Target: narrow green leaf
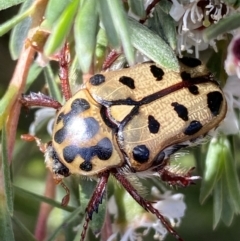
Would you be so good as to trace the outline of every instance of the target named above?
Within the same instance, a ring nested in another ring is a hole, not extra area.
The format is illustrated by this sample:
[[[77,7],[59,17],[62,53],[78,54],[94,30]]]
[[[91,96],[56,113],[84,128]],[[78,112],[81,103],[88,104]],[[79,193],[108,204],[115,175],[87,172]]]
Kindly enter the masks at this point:
[[[14,192],[17,196],[18,195],[26,197],[29,197],[29,199],[33,199],[38,201],[40,202],[44,202],[50,204],[51,206],[59,208],[66,211],[71,212],[75,209],[74,208],[69,206],[62,206],[61,203],[55,201],[55,200],[48,198],[44,196],[38,195],[34,193],[28,191],[16,186],[14,186]]]
[[[101,28],[100,28],[97,35],[97,41],[95,55],[96,53],[97,65],[97,71],[100,70],[102,70],[102,66],[106,58],[106,52],[108,45],[108,43],[105,29]]]
[[[129,64],[132,65],[134,64],[134,51],[130,40],[130,33],[129,24],[127,20],[127,16],[126,12],[125,12],[121,1],[119,0],[106,0],[108,4],[109,8],[113,21],[115,28],[121,40],[125,55]]]
[[[35,5],[32,5],[30,8],[20,14],[17,15],[11,19],[4,23],[0,25],[0,36],[4,35],[6,33],[10,30],[17,24],[23,20],[27,17],[31,15],[31,14],[35,9]]]
[[[213,228],[215,229],[221,218],[222,212],[223,198],[222,181],[223,180],[219,180],[216,184],[213,191]]]
[[[142,0],[128,0],[129,5],[133,13],[142,19],[146,17],[146,13],[144,7],[144,1]]]
[[[79,214],[81,213],[82,209],[81,205],[80,207],[76,208],[64,221],[51,235],[47,240],[48,241],[55,241],[57,237],[65,226],[67,226],[76,219],[80,220]]]
[[[210,195],[223,168],[223,156],[222,158],[223,147],[220,141],[216,139],[212,139],[209,145],[209,146],[206,158],[205,168],[204,175],[201,188],[200,197],[200,202],[203,203],[209,195]]]
[[[32,20],[30,16],[29,16],[15,26],[11,32],[10,41],[9,43],[10,53],[13,60],[16,60],[18,57],[27,37],[28,32],[31,25]],[[26,0],[22,5],[18,14],[20,14],[27,10],[32,4],[33,4],[34,0]]]
[[[73,0],[66,8],[56,23],[48,39],[44,48],[44,53],[47,57],[48,56],[56,52],[57,48],[58,50],[64,42],[72,27],[75,15],[78,9],[79,0]]]
[[[232,197],[230,193],[228,183],[226,179],[227,178],[224,174],[222,180],[223,193],[222,208],[221,220],[228,226],[232,223],[234,215],[234,208],[235,210],[234,204],[234,200],[232,200]]]
[[[165,0],[166,1],[162,1],[161,4],[157,4],[155,8],[154,15],[156,14],[158,19],[158,29],[161,25],[163,36],[163,40],[164,38],[169,45],[170,45],[173,50],[175,50],[177,45],[177,34],[176,29],[175,22],[171,16],[169,14],[170,9],[172,5],[170,2]],[[163,7],[165,8],[163,11]],[[164,7],[163,5],[164,3]]]
[[[115,48],[119,48],[120,46],[119,36],[118,35],[114,25],[113,22],[112,16],[110,12],[108,4],[106,0],[99,0],[99,5],[98,3],[100,19],[105,29],[108,40],[110,43],[111,47]]]
[[[13,207],[13,193],[12,182],[11,178],[9,162],[8,158],[7,143],[7,133],[6,126],[4,126],[2,130],[2,167],[4,178],[4,183],[6,199],[8,207],[8,210],[11,216],[13,215],[14,208]]]
[[[0,0],[0,10],[3,10],[7,8],[11,7],[20,3],[24,2],[24,0],[6,0],[8,1],[4,0]]]
[[[231,201],[233,205],[235,210],[239,213],[240,211],[240,188],[239,181],[238,177],[237,170],[236,166],[235,166],[233,157],[231,153],[231,147],[229,142],[226,138],[223,140],[224,144],[225,159],[224,164],[224,172],[226,179],[226,188],[228,191],[228,196],[227,196]]]
[[[136,21],[131,19],[129,19],[129,25],[131,32],[131,40],[134,47],[158,64],[171,70],[179,72],[179,67],[177,58],[170,46],[162,39],[155,33],[150,30]]]
[[[26,81],[25,92],[28,90],[31,85],[37,78],[43,69],[41,66],[39,66],[35,61],[31,66],[29,71],[28,76]]]
[[[217,42],[217,47],[218,51],[217,52],[213,51],[213,52],[207,63],[207,66],[212,73],[214,73],[214,77],[218,80],[221,81],[223,87],[227,78],[228,77],[224,68],[223,68],[225,60],[226,60],[227,48],[229,43],[228,42],[224,40],[221,40]]]
[[[10,175],[10,168],[8,163],[7,152],[7,141],[5,125],[2,131],[2,151],[0,167],[0,220],[0,226],[1,240],[3,240],[14,241],[14,237],[12,224],[11,221],[11,217],[13,214],[13,202],[12,185]]]
[[[63,12],[68,6],[72,1],[73,0],[49,0],[47,6],[44,17],[45,17],[44,21],[42,22],[41,27],[42,28],[46,30],[50,30],[51,31],[55,23],[59,18]]]
[[[88,73],[89,70],[93,60],[93,55],[95,51],[96,43],[96,38],[98,25],[97,2],[98,1],[92,0],[88,0],[86,1],[85,1],[78,14],[76,18],[74,29],[75,40],[76,44],[76,55],[77,53],[79,63],[81,68],[84,73]]]
[[[51,97],[52,97],[56,100],[60,102],[62,101],[62,98],[61,93],[58,86],[56,81],[55,80],[53,72],[49,63],[43,70],[44,72],[45,79],[49,88],[49,92]]]
[[[23,224],[16,216],[15,217],[14,215],[12,219],[14,224],[18,227],[17,230],[19,237],[21,234],[21,238],[26,240],[29,241],[37,241],[34,236]]]
[[[221,19],[217,24],[213,24],[209,27],[204,30],[203,33],[203,38],[205,42],[209,42],[209,40],[213,39],[222,34],[228,32],[237,28],[240,27],[240,13],[232,13],[232,14],[226,17]]]
[[[8,210],[8,209],[5,196],[0,191],[0,228],[1,240],[11,241],[15,241],[14,236],[12,224],[11,220],[11,216]],[[0,181],[2,181],[1,179]]]

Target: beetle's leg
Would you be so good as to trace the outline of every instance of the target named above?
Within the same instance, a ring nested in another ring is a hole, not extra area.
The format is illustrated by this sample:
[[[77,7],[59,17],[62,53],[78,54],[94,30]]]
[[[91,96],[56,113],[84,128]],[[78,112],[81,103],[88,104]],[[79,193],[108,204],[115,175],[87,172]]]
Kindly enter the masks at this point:
[[[84,241],[88,227],[89,222],[92,218],[93,212],[95,211],[97,212],[99,204],[103,203],[102,202],[102,199],[105,192],[106,187],[109,176],[109,172],[107,171],[106,171],[99,176],[99,179],[96,186],[93,194],[87,206],[86,211],[85,222],[83,226],[83,230],[81,234],[81,241]]]
[[[69,70],[70,56],[69,45],[66,43],[62,49],[60,53],[59,60],[59,68],[60,66],[59,72],[59,76],[61,83],[61,87],[64,98],[67,100],[72,97],[72,95],[69,82]]]
[[[44,107],[50,107],[58,110],[59,109],[63,106],[57,101],[48,96],[41,93],[30,92],[30,94],[28,95],[22,94],[21,98],[19,100],[22,104],[23,106],[28,108],[29,107],[33,106]]]
[[[145,210],[150,212],[156,216],[162,223],[169,233],[170,233],[179,241],[183,241],[183,240],[178,234],[170,225],[166,220],[162,214],[155,208],[153,206],[151,202],[146,200],[138,194],[137,190],[133,187],[129,181],[125,178],[123,174],[119,173],[117,169],[114,169],[110,171],[114,176],[121,184],[126,190]]]
[[[194,169],[194,167],[186,171],[186,170],[179,169],[177,166],[177,168],[168,166],[165,166],[165,167],[159,170],[158,171],[159,174],[162,181],[167,182],[169,185],[174,186],[186,187],[192,184],[195,184],[195,180],[197,180],[201,178],[200,176],[192,176],[191,174]]]
[[[121,52],[117,52],[116,50],[111,50],[111,51],[108,55],[106,59],[103,64],[102,69],[105,70],[106,70],[111,67],[111,66],[114,62],[121,54]]]
[[[35,141],[37,145],[38,146],[40,151],[43,153],[45,153],[48,145],[47,143],[42,143],[41,139],[38,138],[38,137],[28,134],[23,134],[22,136],[21,134],[21,139],[25,141]]]

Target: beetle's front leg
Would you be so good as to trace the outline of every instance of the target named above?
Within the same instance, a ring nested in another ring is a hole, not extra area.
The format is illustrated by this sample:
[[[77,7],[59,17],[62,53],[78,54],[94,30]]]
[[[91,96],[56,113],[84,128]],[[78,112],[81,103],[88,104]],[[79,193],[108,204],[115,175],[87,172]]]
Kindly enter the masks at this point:
[[[39,92],[38,93],[32,92],[31,91],[29,95],[22,94],[22,95],[19,100],[22,104],[23,106],[28,108],[29,107],[33,106],[42,107],[48,107],[53,108],[57,110],[61,108],[63,106],[56,100],[55,100],[50,97]]]

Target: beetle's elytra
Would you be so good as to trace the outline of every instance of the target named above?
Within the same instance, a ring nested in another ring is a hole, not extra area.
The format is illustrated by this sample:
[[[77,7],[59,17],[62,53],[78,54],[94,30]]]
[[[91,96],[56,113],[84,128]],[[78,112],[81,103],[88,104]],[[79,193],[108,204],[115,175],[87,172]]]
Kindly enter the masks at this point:
[[[174,72],[153,63],[143,63],[130,68],[97,74],[93,76],[72,96],[66,83],[68,59],[66,46],[62,52],[60,61],[62,88],[67,103],[63,105],[42,94],[23,95],[21,102],[26,106],[47,106],[57,109],[52,139],[45,147],[46,165],[52,172],[55,179],[61,182],[63,178],[73,174],[85,176],[94,176],[98,178],[97,187],[86,209],[86,220],[82,236],[82,240],[84,239],[88,224],[105,190],[109,175],[113,175],[133,197],[137,202],[147,210],[155,214],[163,223],[168,231],[174,235],[178,240],[182,240],[165,219],[151,204],[140,196],[125,176],[124,171],[135,173],[146,171],[157,173],[165,181],[173,185],[187,186],[193,182],[189,172],[181,174],[172,173],[166,168],[169,161],[169,156],[182,148],[197,143],[218,126],[225,116],[227,107],[223,93],[213,76],[199,60],[184,58],[179,60],[180,72]]]

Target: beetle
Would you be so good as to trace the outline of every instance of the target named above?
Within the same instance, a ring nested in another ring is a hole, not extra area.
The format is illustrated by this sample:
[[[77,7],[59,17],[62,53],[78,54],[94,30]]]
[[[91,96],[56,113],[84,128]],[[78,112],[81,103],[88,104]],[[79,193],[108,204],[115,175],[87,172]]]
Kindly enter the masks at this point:
[[[57,110],[51,142],[43,145],[38,137],[26,135],[22,138],[26,140],[36,140],[41,151],[45,153],[45,159],[46,165],[53,174],[54,179],[68,190],[62,182],[63,178],[73,174],[90,177],[97,177],[98,181],[94,192],[86,208],[86,215],[81,236],[82,241],[85,237],[89,222],[92,218],[93,212],[97,210],[105,191],[109,176],[113,175],[126,190],[143,208],[157,216],[169,232],[179,241],[183,241],[158,210],[153,207],[152,203],[142,197],[128,179],[126,174],[140,175],[147,171],[157,175],[165,182],[174,185],[187,187],[198,177],[191,176],[191,170],[184,172],[173,172],[169,167],[170,156],[182,148],[200,143],[206,136],[210,135],[211,131],[216,129],[226,115],[227,105],[223,93],[214,77],[198,59],[186,58],[179,59],[179,71],[175,72],[153,63],[142,63],[129,68],[96,74],[87,80],[73,96],[71,93],[68,78],[69,52],[66,44],[60,55],[60,76],[62,91],[66,101],[64,105],[48,96],[38,93],[32,93],[22,96],[20,100],[25,107],[36,106],[42,106],[51,107]],[[64,204],[68,202],[69,194],[68,192]]]

